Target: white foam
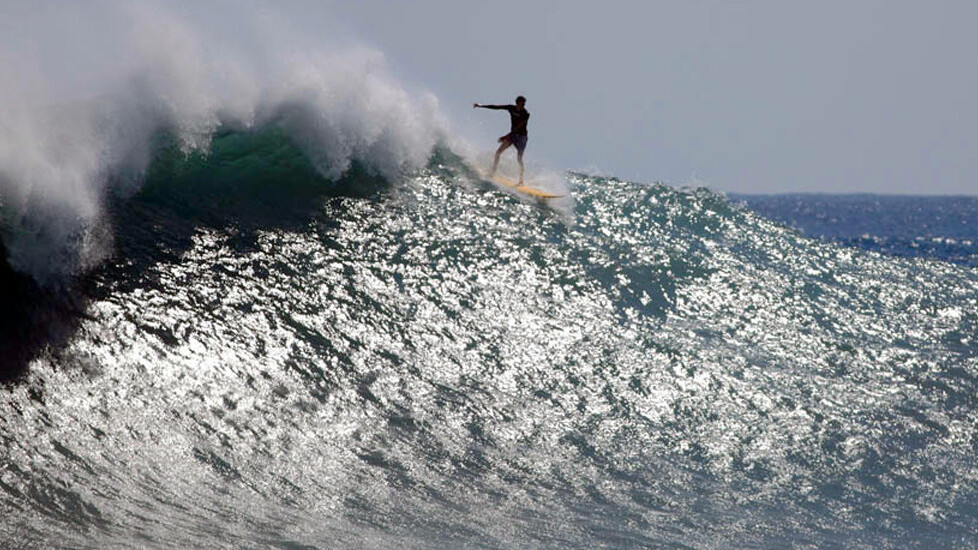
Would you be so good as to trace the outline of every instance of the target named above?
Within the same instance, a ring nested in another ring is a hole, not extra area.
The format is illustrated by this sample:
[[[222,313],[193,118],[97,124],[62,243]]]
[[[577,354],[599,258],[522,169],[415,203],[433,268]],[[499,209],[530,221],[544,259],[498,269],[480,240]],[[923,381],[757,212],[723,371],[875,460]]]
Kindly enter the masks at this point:
[[[0,166],[0,227],[13,267],[45,282],[87,267],[104,255],[108,246],[102,224],[104,199],[112,189],[132,190],[149,163],[151,140],[159,130],[173,131],[185,151],[206,150],[212,133],[221,123],[249,127],[280,119],[324,176],[337,177],[357,158],[389,179],[425,163],[434,145],[447,136],[447,124],[433,95],[409,89],[391,75],[381,53],[325,37],[303,34],[271,6],[218,4],[222,12],[208,17],[207,10],[146,0],[133,2],[93,2],[50,9],[22,5],[0,6],[0,21],[18,22],[1,26],[0,56]]]

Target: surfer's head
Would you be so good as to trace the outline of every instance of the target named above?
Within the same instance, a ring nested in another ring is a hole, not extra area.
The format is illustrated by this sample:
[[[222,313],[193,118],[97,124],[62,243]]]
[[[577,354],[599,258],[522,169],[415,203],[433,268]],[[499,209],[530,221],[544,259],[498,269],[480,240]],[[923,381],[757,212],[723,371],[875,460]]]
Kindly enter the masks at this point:
[[[515,102],[517,106],[522,107],[525,105],[526,99],[524,96],[521,95],[516,98]]]

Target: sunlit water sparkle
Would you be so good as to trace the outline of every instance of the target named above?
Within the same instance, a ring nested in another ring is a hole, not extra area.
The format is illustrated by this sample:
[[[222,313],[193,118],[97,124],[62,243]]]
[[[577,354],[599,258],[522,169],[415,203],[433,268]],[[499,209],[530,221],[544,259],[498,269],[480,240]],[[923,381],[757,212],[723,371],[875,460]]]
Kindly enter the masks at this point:
[[[31,366],[26,380],[1,393],[0,535],[25,547],[324,547],[512,548],[845,546],[871,548],[967,545],[977,535],[976,400],[978,365],[978,274],[950,263],[893,258],[812,240],[702,189],[681,189],[569,174],[572,197],[549,207],[478,183],[457,167],[434,164],[396,184],[364,196],[326,196],[308,217],[246,231],[232,223],[196,225],[185,249],[159,250],[141,270],[127,269],[125,253],[92,275],[85,317],[65,349],[45,351]]]

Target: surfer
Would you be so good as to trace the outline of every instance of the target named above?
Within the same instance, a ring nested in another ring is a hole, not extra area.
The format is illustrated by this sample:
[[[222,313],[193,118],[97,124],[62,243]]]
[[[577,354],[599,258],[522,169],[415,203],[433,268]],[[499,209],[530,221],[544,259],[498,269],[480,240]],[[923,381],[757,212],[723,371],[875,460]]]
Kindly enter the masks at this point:
[[[497,140],[501,144],[496,152],[492,169],[489,176],[492,177],[496,172],[501,154],[512,145],[516,147],[519,166],[519,186],[524,185],[524,173],[523,154],[528,140],[527,126],[530,113],[524,108],[526,100],[524,96],[518,96],[515,101],[515,105],[482,105],[474,102],[473,107],[508,111],[511,118],[511,131]]]

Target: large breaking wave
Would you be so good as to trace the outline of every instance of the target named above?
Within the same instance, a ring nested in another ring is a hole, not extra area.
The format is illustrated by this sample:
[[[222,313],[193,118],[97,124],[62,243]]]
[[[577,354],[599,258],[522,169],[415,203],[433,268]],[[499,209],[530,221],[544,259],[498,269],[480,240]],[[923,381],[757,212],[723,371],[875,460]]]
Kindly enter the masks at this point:
[[[355,166],[329,185],[282,130],[219,133],[209,155],[183,155],[175,142],[161,149],[142,191],[112,210],[118,256],[86,277],[86,311],[64,343],[38,352],[23,379],[0,402],[6,448],[0,482],[4,534],[32,541],[64,540],[75,546],[144,544],[149,546],[412,547],[722,547],[836,543],[868,548],[961,542],[976,534],[975,412],[978,371],[975,272],[952,264],[896,259],[810,240],[742,209],[707,189],[680,189],[569,174],[574,203],[552,209],[481,183],[453,153],[439,149],[426,166],[392,184]]]
[[[404,169],[424,166],[434,145],[446,136],[445,122],[431,93],[410,90],[389,74],[382,54],[333,39],[298,34],[267,11],[234,10],[229,3],[216,15],[162,2],[102,2],[60,5],[56,10],[5,4],[2,9],[11,29],[0,37],[0,161],[0,235],[6,245],[11,266],[45,283],[89,269],[111,249],[104,217],[106,199],[115,192],[130,193],[140,185],[155,151],[154,140],[163,133],[174,138],[185,153],[207,152],[213,133],[223,127],[249,129],[274,124],[285,130],[323,177],[334,178],[345,172],[355,158],[371,170],[392,179]]]

